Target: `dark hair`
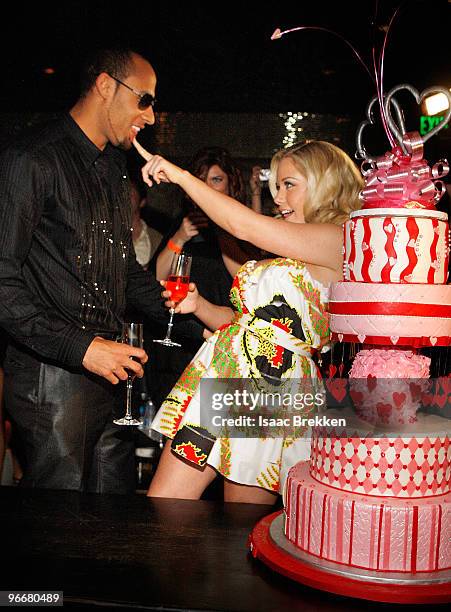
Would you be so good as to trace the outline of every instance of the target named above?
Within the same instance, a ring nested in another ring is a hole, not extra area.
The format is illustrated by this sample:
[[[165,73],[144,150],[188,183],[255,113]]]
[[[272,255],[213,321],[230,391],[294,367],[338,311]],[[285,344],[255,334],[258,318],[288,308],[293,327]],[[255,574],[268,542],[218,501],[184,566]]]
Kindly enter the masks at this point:
[[[133,55],[137,53],[131,49],[118,47],[113,48],[97,49],[90,52],[86,57],[83,63],[80,74],[80,97],[85,96],[93,86],[98,75],[103,72],[108,73],[123,81],[130,73],[130,70],[133,59]]]
[[[229,192],[230,196],[244,203],[245,201],[245,187],[241,172],[235,163],[229,151],[223,148],[215,146],[201,148],[195,155],[191,163],[191,171],[195,176],[200,177],[207,172],[212,166],[217,165],[227,174],[229,181]]]

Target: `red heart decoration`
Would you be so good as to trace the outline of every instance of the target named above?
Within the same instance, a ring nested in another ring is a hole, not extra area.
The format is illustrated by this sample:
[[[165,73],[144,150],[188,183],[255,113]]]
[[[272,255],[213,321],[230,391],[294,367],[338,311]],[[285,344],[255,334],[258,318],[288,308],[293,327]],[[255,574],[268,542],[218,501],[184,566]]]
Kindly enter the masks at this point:
[[[350,391],[350,395],[354,403],[358,404],[358,405],[362,403],[364,396],[361,392],[351,389]]]
[[[427,393],[423,393],[421,397],[421,401],[424,407],[425,406],[431,406],[433,402],[433,397],[431,394]]]
[[[410,391],[413,402],[419,399],[421,394],[421,390],[422,390],[420,385],[414,383],[410,383],[409,386]]]
[[[337,368],[334,364],[330,364],[328,370],[328,374],[330,378],[333,378],[337,372]]]
[[[377,384],[377,378],[374,376],[370,374],[367,377],[367,386],[370,392],[371,392],[376,388]]]
[[[341,363],[339,366],[338,370],[339,372],[339,376],[342,377],[344,369],[344,363]]]
[[[384,404],[381,402],[376,405],[377,412],[379,416],[383,418],[386,417],[390,416],[392,412],[392,406],[389,404]]]
[[[451,376],[446,376],[448,377],[440,377],[439,376],[438,381],[445,394],[447,394],[451,393]]]
[[[447,402],[448,398],[449,397],[445,394],[440,394],[442,395],[436,394],[433,397],[433,403],[437,405],[441,408],[443,408]]]
[[[393,392],[393,400],[397,408],[400,409],[401,407],[404,403],[406,399],[406,394],[404,393]]]
[[[347,380],[338,378],[336,379],[331,379],[326,381],[326,385],[332,396],[340,403],[346,396],[346,392]]]

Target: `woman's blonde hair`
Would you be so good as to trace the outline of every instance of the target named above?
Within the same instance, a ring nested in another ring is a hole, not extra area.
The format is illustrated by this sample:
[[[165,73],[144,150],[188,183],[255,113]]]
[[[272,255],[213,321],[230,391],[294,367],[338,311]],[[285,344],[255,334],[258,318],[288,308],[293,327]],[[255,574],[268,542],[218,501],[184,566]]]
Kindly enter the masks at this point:
[[[269,185],[273,199],[277,194],[276,180],[278,167],[282,159],[290,157],[298,171],[307,179],[307,192],[304,207],[305,222],[318,223],[332,223],[340,226],[348,219],[351,212],[360,208],[359,193],[363,187],[364,181],[356,165],[344,151],[332,144],[324,141],[311,141],[303,144],[297,144],[277,152],[271,160],[271,173]]]

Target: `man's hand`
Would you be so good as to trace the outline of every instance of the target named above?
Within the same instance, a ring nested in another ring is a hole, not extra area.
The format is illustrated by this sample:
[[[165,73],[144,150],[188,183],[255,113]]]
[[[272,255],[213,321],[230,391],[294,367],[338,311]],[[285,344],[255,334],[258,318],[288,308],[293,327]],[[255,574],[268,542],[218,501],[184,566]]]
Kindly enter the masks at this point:
[[[82,364],[87,370],[104,378],[113,384],[117,384],[122,380],[127,380],[129,372],[141,378],[143,377],[144,371],[142,367],[148,360],[148,356],[144,350],[139,348],[133,347],[127,344],[107,340],[96,336],[89,346],[85,354]],[[130,358],[135,357],[138,361]]]

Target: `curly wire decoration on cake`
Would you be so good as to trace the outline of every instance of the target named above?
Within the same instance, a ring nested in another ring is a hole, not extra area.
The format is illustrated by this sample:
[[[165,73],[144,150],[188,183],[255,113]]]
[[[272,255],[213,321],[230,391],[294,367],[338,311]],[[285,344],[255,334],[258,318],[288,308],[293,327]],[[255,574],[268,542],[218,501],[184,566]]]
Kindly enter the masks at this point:
[[[357,147],[356,158],[362,160],[361,170],[367,184],[360,195],[365,207],[371,207],[382,200],[390,201],[391,205],[412,208],[426,208],[433,209],[446,190],[443,182],[439,180],[449,173],[449,165],[446,159],[441,159],[431,169],[423,157],[424,143],[444,128],[451,117],[451,92],[443,87],[436,86],[428,88],[420,93],[409,84],[402,84],[394,87],[385,95],[384,90],[384,62],[388,39],[393,24],[401,9],[402,4],[395,9],[385,33],[379,57],[374,40],[372,45],[373,74],[355,47],[342,35],[325,27],[315,26],[300,26],[281,31],[279,27],[272,33],[271,40],[276,40],[287,34],[302,30],[314,30],[330,33],[342,40],[351,50],[369,75],[376,88],[376,93],[366,107],[366,119],[360,123],[357,129],[356,141]],[[425,97],[434,93],[442,93],[448,98],[448,109],[442,121],[423,137],[416,131],[406,132],[402,110],[394,95],[402,90],[407,90],[413,95],[418,104],[422,103]],[[374,125],[373,116],[373,107],[378,102],[382,124],[391,147],[390,151],[381,156],[373,155],[367,152],[363,144],[362,137],[367,126]],[[373,29],[377,19],[377,3],[376,1]],[[394,109],[395,119],[392,113]]]
[[[383,87],[383,76],[385,49],[387,44],[388,36],[394,21],[400,10],[401,5],[396,8],[391,18],[385,34],[379,58],[377,58],[376,43],[373,40],[372,52],[373,66],[374,74],[373,74],[361,55],[356,49],[345,37],[331,29],[319,26],[299,26],[282,31],[278,27],[271,36],[271,40],[279,39],[285,35],[296,31],[305,30],[313,30],[327,32],[339,38],[349,47],[368,74],[375,86],[377,93],[375,97],[379,102],[382,122],[391,146],[395,145],[394,135],[390,132],[385,106],[383,102],[384,98]],[[372,24],[374,33],[374,27],[377,21],[378,2],[376,0],[374,18]]]

